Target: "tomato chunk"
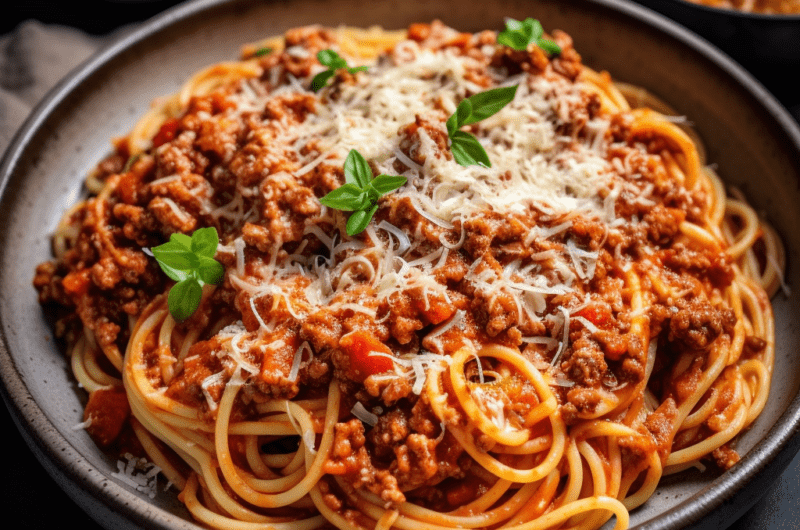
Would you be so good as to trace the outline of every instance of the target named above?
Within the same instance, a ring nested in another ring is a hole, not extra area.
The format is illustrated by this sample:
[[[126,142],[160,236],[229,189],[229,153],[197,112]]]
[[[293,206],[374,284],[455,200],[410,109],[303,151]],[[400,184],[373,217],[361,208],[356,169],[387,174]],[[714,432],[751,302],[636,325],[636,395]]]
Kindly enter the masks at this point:
[[[389,371],[393,369],[393,360],[382,355],[370,355],[374,352],[392,355],[391,349],[369,332],[363,331],[353,331],[340,339],[339,344],[340,348],[349,355],[350,363],[350,369],[347,376],[354,381],[363,382],[368,376]]]
[[[158,132],[153,139],[153,147],[156,148],[174,139],[178,130],[179,122],[176,118],[168,118],[162,125]]]
[[[607,328],[612,321],[611,308],[606,304],[591,303],[591,304],[583,308],[575,313],[574,316],[579,316],[585,318],[599,328]]]
[[[124,389],[120,387],[102,388],[92,392],[84,412],[84,421],[91,421],[86,429],[97,445],[104,448],[109,446],[117,439],[126,423],[130,412],[130,407]]]

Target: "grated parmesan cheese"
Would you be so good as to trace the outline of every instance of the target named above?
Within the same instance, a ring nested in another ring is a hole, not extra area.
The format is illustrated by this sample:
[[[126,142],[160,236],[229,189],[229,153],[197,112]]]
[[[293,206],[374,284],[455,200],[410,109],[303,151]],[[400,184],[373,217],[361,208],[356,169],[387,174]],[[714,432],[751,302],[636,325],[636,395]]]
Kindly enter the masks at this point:
[[[352,407],[351,412],[354,416],[364,423],[370,426],[375,426],[378,421],[378,416],[367,410],[361,402],[356,402],[356,404]]]
[[[131,487],[137,491],[145,494],[151,499],[155,498],[157,491],[157,476],[161,470],[159,467],[143,458],[138,458],[129,453],[125,453],[120,460],[117,461],[117,472],[111,474],[110,476]]]
[[[522,230],[524,245],[540,251],[494,268],[480,259],[470,264],[464,280],[495,309],[510,297],[517,324],[536,324],[523,329],[540,329],[543,322],[552,326],[551,336],[523,335],[520,341],[553,353],[551,372],[568,346],[571,317],[593,332],[598,329],[585,318],[569,314],[583,299],[582,286],[594,277],[599,253],[582,247],[568,235],[579,215],[601,223],[607,234],[626,220],[616,217],[616,199],[632,192],[614,173],[632,174],[635,160],[608,159],[609,119],[596,117],[587,122],[582,140],[560,134],[571,121],[570,109],[581,105],[586,88],[557,76],[511,75],[490,66],[487,74],[502,86],[519,85],[513,100],[499,112],[471,128],[492,161],[492,167],[462,166],[440,153],[438,145],[424,127],[418,128],[413,149],[409,149],[399,131],[420,117],[447,133],[441,110],[452,113],[463,98],[486,89],[471,80],[480,60],[448,49],[429,50],[410,40],[400,44],[391,59],[374,62],[351,82],[337,84],[336,98],[322,96],[301,124],[273,119],[271,133],[253,132],[260,142],[276,147],[257,161],[267,167],[278,164],[284,156],[295,164],[286,170],[264,175],[262,185],[240,186],[226,204],[213,204],[198,190],[197,199],[214,220],[240,225],[263,214],[257,198],[266,185],[291,186],[324,165],[341,165],[351,148],[359,150],[378,174],[403,174],[409,182],[393,194],[399,200],[405,200],[425,221],[412,228],[382,220],[367,227],[362,238],[345,237],[340,214],[324,206],[304,220],[299,245],[285,251],[278,235],[263,261],[246,261],[246,244],[242,236],[220,245],[219,252],[235,255],[236,274],[229,274],[231,286],[244,293],[258,324],[257,333],[247,332],[241,321],[218,332],[224,346],[219,356],[232,362],[238,373],[258,374],[258,367],[248,360],[248,350],[284,347],[283,340],[265,344],[257,341],[283,326],[282,318],[302,322],[323,310],[344,318],[356,317],[384,323],[390,314],[377,319],[378,310],[395,295],[413,290],[428,311],[432,300],[451,302],[447,287],[430,273],[447,265],[467,241],[465,224],[490,212],[530,220]],[[413,381],[412,392],[421,394],[428,371],[450,361],[443,354],[442,335],[454,329],[464,329],[468,314],[460,309],[424,337],[422,353],[401,357],[373,351],[392,360],[395,372],[374,377],[405,377]],[[229,116],[243,121],[248,113],[260,113],[277,98],[297,93],[308,94],[309,79],[323,67],[314,67],[308,79],[298,79],[274,66],[264,74],[270,81],[268,88],[253,80],[243,81],[231,97],[236,104]],[[308,341],[296,348],[287,380],[297,382],[305,351],[315,355]],[[222,372],[203,380],[202,388],[211,409],[216,407],[207,389],[222,381]],[[368,424],[377,417],[357,402],[352,413]],[[309,54],[303,47],[292,47],[286,52],[299,59]],[[365,304],[354,292],[370,287],[370,302]],[[294,214],[282,212],[274,219],[275,227]],[[313,433],[303,433],[304,442],[313,450]],[[260,315],[255,301],[273,306]],[[484,371],[478,358],[479,381],[484,382]],[[646,207],[651,201],[643,196],[636,200]],[[180,216],[177,205],[166,203]],[[278,85],[283,75],[289,83]],[[169,183],[170,176],[156,182]],[[502,409],[493,416],[501,419]]]

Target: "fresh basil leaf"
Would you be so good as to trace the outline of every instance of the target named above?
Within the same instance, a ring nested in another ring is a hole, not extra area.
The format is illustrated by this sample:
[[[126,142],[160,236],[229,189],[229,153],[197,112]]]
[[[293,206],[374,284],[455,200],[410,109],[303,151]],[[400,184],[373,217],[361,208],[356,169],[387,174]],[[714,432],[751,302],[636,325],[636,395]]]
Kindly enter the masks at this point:
[[[541,24],[538,20],[531,18],[527,18],[522,22],[512,19],[506,19],[506,29],[498,34],[497,41],[499,44],[507,46],[517,50],[524,51],[532,44],[536,44],[546,52],[550,54],[557,54],[561,52],[560,48],[555,42],[548,40],[542,38],[544,30]]]
[[[508,18],[505,23],[506,23],[506,31],[517,32],[524,30],[525,25],[522,21],[518,21],[514,19]]]
[[[172,234],[169,241],[150,250],[162,270],[168,277],[177,282],[170,290],[168,300],[170,312],[177,321],[181,322],[190,316],[199,305],[203,285],[217,283],[221,280],[224,274],[224,267],[213,258],[219,243],[219,237],[215,228],[209,227],[196,230],[191,237],[180,233]]]
[[[268,47],[262,47],[255,51],[253,54],[254,57],[260,57],[268,54],[272,52],[274,48]]]
[[[393,176],[382,174],[372,180],[371,185],[381,196],[399,188],[407,183],[407,178],[402,176]]]
[[[542,24],[538,20],[530,18],[526,18],[523,24],[529,28],[532,42],[539,40],[544,34],[544,30]]]
[[[197,271],[200,280],[205,284],[217,284],[222,280],[225,271],[223,265],[212,258],[204,257],[200,257]]]
[[[528,41],[527,37],[518,33],[500,33],[497,38],[497,42],[502,45],[509,47],[513,49],[523,51],[527,49]]]
[[[351,149],[346,158],[344,165],[344,170],[345,178],[347,183],[353,183],[363,190],[367,187],[373,177],[372,169],[362,155],[356,149]]]
[[[451,136],[458,130],[459,126],[458,122],[457,111],[456,111],[447,119],[446,124],[446,128],[449,136]]]
[[[169,268],[181,271],[189,271],[197,265],[197,258],[190,250],[173,239],[167,242],[151,249],[154,256],[160,264],[168,266]]]
[[[379,175],[373,179],[372,169],[367,161],[357,150],[353,149],[348,154],[343,166],[346,183],[319,199],[321,203],[329,207],[344,211],[352,211],[346,225],[346,231],[348,235],[355,235],[364,230],[378,208],[378,201],[381,196],[398,188],[406,183],[407,179],[401,176]]]
[[[469,97],[460,102],[453,116],[455,116],[455,129],[453,132],[462,126],[472,122],[468,121],[473,114],[473,104]],[[448,132],[450,131],[448,127]],[[450,133],[451,137],[452,133]]]
[[[188,278],[175,284],[171,289],[168,295],[168,306],[171,314],[176,321],[182,322],[189,318],[196,310],[199,306],[202,295],[202,288],[199,282],[194,278]]]
[[[478,122],[491,116],[498,112],[514,99],[518,85],[507,87],[502,87],[478,93],[466,99],[471,103],[471,111],[468,117],[460,121],[460,125],[467,125]],[[460,103],[458,113],[461,108]]]
[[[506,19],[506,29],[499,33],[497,39],[498,43],[520,51],[525,51],[528,45],[532,42],[531,37],[531,28],[526,26],[524,22],[519,21],[512,19]]]
[[[212,227],[208,227],[198,229],[192,234],[190,247],[192,252],[197,255],[212,258],[214,257],[219,241],[216,229]]]
[[[179,244],[189,250],[191,249],[191,237],[187,235],[180,233],[173,233],[170,237],[170,242],[175,242]]]
[[[469,97],[462,101],[458,106],[455,113],[448,118],[446,125],[451,142],[450,148],[456,162],[463,166],[478,164],[491,167],[487,154],[476,138],[471,134],[459,130],[460,126],[472,124],[492,116],[498,112],[513,100],[518,86],[502,87],[482,92]]]
[[[321,65],[327,66],[334,69],[343,68],[347,66],[345,60],[340,57],[338,53],[330,49],[320,50],[317,54],[317,58]]]
[[[362,209],[368,205],[369,199],[366,193],[354,183],[347,183],[333,190],[323,197],[319,199],[322,204],[329,207],[344,211],[350,211]]]
[[[323,88],[327,83],[329,79],[335,75],[335,70],[327,70],[322,72],[321,72],[313,77],[311,85],[312,91],[316,92]]]
[[[358,209],[366,209],[376,204],[381,195],[371,182],[365,190],[366,202],[364,206]]]
[[[191,277],[191,272],[186,270],[182,270],[171,267],[160,261],[157,262],[162,271],[171,279],[177,282],[179,282]]]
[[[362,232],[366,227],[374,215],[378,208],[377,204],[368,210],[362,210],[354,212],[347,221],[346,228],[347,235],[353,236]]]
[[[463,166],[478,165],[482,165],[486,167],[491,167],[490,161],[486,152],[477,139],[471,134],[458,130],[452,138],[451,151],[457,163]]]
[[[537,45],[541,48],[546,52],[552,55],[556,55],[561,53],[561,49],[559,45],[553,41],[545,39],[541,39],[537,41]]]
[[[350,68],[345,60],[338,55],[334,50],[327,49],[317,52],[317,58],[321,65],[328,66],[328,70],[321,72],[314,77],[311,84],[312,91],[316,92],[325,86],[330,78],[333,77],[338,69],[346,69],[350,74],[354,74],[359,71],[364,71],[368,69],[367,65]]]

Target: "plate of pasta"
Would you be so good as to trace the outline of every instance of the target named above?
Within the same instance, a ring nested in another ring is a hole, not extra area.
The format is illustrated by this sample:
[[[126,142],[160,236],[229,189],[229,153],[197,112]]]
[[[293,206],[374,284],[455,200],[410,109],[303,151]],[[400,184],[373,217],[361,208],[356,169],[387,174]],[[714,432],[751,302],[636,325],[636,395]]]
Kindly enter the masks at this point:
[[[93,58],[55,89],[18,135],[3,162],[3,261],[2,348],[4,395],[38,457],[78,503],[107,528],[363,528],[666,529],[728,524],[738,513],[725,505],[749,506],[797,450],[800,408],[796,326],[796,274],[800,130],[775,100],[731,60],[687,32],[644,9],[614,1],[391,4],[302,0],[282,3],[195,1],[163,14]]]

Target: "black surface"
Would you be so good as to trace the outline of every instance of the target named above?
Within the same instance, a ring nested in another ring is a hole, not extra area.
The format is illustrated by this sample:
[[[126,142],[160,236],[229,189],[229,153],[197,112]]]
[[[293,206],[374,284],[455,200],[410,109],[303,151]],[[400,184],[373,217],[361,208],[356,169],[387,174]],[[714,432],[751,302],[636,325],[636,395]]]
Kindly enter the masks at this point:
[[[4,480],[0,481],[0,503],[9,515],[9,521],[21,520],[25,523],[19,526],[30,530],[53,529],[74,526],[83,530],[103,530],[93,520],[66,495],[35,458],[21,436],[3,404],[0,408],[0,422],[5,432],[3,448],[6,459],[4,467]]]
[[[800,82],[797,75],[789,75],[797,71],[800,61],[800,15],[782,16],[778,15],[746,14],[736,10],[720,9],[681,0],[637,0],[637,2],[670,18],[701,35],[707,40],[724,51],[752,73],[777,97],[789,106],[800,104]]]
[[[12,30],[20,22],[27,19],[35,19],[47,24],[57,24],[76,27],[96,35],[107,33],[125,24],[143,21],[178,3],[182,0],[36,0],[34,1],[19,1],[3,7],[3,15],[0,19],[0,34],[4,34]]]
[[[6,433],[3,438],[6,458],[3,468],[4,480],[0,481],[0,503],[11,516],[9,522],[20,516],[25,528],[35,530],[75,526],[87,530],[102,530],[99,526],[61,490],[35,458],[12,421],[5,406],[0,407],[0,422]],[[178,0],[78,0],[72,2],[34,1],[4,9],[4,16],[0,18],[0,35],[13,30],[19,22],[32,18],[45,22],[73,26],[94,34],[104,34],[124,24],[142,21],[178,3]],[[800,456],[799,454],[758,503],[733,525],[729,530],[783,530],[800,529],[800,517],[797,513],[800,488]],[[800,119],[799,92],[793,91],[788,95],[772,90],[793,111],[795,118]],[[760,72],[752,67],[751,72],[758,77]],[[799,41],[791,45],[800,46]]]

